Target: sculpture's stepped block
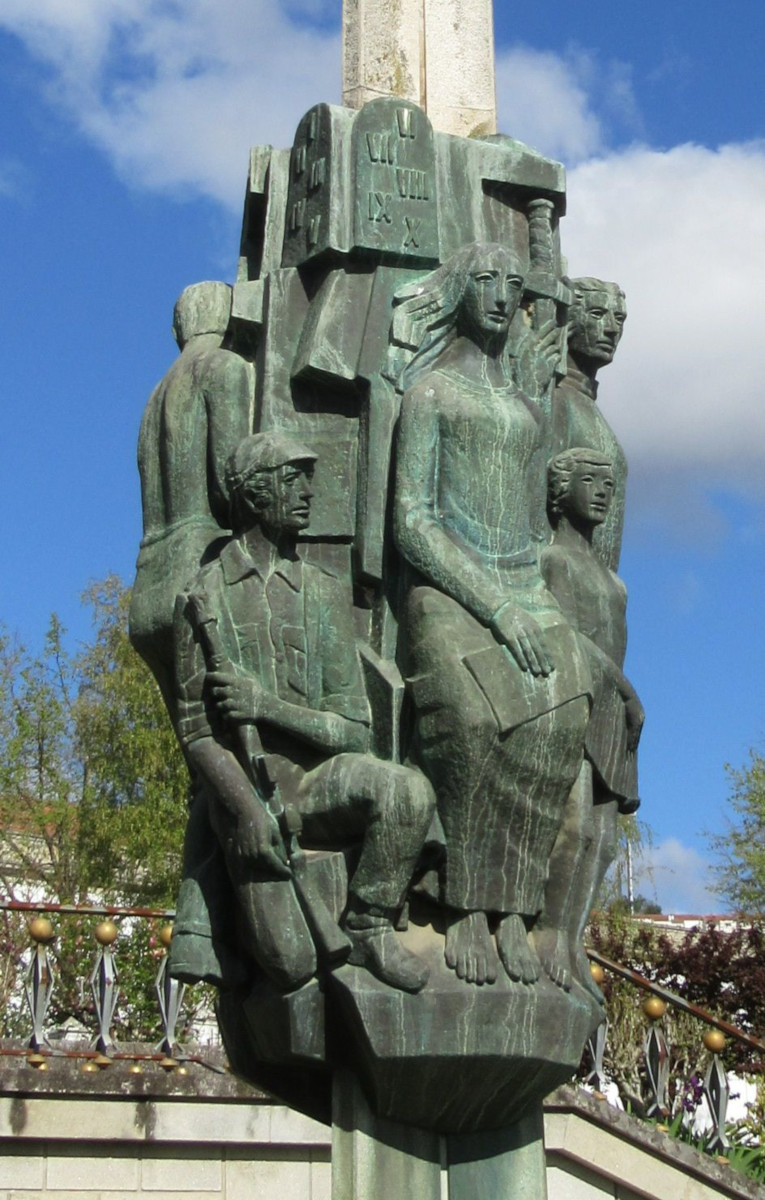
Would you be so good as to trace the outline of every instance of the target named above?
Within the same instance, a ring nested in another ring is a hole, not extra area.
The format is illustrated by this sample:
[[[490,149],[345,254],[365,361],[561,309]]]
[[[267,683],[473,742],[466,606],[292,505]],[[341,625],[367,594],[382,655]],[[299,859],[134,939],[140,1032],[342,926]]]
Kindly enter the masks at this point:
[[[511,982],[503,973],[496,983],[479,987],[461,982],[443,963],[443,940],[435,938],[427,948],[417,939],[417,952],[431,967],[430,983],[422,994],[413,996],[384,987],[367,972],[346,965],[333,975],[333,989],[338,993],[344,1014],[354,1032],[352,1066],[359,1072],[375,1112],[390,1119],[444,1132],[502,1128],[519,1119],[528,1107],[576,1073],[583,1044],[603,1017],[595,1002],[578,988],[567,994],[543,976],[534,986]]]
[[[501,969],[497,982],[479,987],[462,981],[444,965],[444,937],[430,925],[411,924],[403,942],[428,964],[431,973],[427,988],[416,996],[387,987],[363,969],[346,965],[333,972],[326,983],[327,999],[337,999],[341,1023],[329,1021],[325,1036],[324,993],[314,981],[289,995],[280,995],[267,984],[258,984],[238,1009],[231,997],[221,1011],[227,1044],[233,1043],[233,1024],[247,1032],[235,1051],[241,1073],[315,1116],[326,1116],[330,1077],[321,1082],[329,1063],[343,1063],[359,1073],[375,1113],[387,1119],[446,1132],[501,1128],[514,1122],[541,1097],[572,1077],[580,1062],[582,1046],[602,1019],[602,1010],[591,995],[576,985],[568,993],[543,976],[531,986],[511,981]],[[302,1097],[293,1091],[288,1073],[281,1083],[269,1064],[289,1061],[311,1068],[312,1088]]]

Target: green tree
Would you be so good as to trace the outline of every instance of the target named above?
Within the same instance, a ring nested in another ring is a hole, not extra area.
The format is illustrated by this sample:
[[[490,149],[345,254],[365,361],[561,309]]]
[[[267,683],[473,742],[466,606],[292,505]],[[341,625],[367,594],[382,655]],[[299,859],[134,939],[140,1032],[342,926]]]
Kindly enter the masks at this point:
[[[9,895],[13,896],[18,888],[41,883],[53,899],[72,899],[80,894],[77,863],[78,810],[75,803],[82,795],[83,766],[73,753],[75,676],[72,660],[63,647],[63,630],[54,616],[46,635],[42,653],[34,658],[5,634],[0,641],[0,877]]]
[[[6,634],[0,634],[0,890],[10,898],[81,904],[91,900],[112,905],[163,907],[173,904],[179,880],[188,788],[186,769],[156,683],[130,645],[127,632],[128,591],[115,576],[93,586],[82,596],[93,612],[93,638],[77,652],[68,651],[61,623],[53,616],[40,654],[32,654]],[[116,1026],[123,1038],[156,1036],[156,1008],[149,988],[159,952],[157,923],[123,921],[117,947],[122,991]],[[54,918],[58,936],[54,951],[58,975],[50,1017],[53,1024],[72,1016],[92,1026],[87,980],[97,949],[91,932],[99,919],[80,915]],[[6,912],[0,938],[0,993],[5,1033],[19,1033],[28,1026],[23,1011],[8,1001],[17,996],[26,938],[26,922]]]
[[[736,911],[752,915],[765,914],[765,757],[761,752],[751,751],[747,765],[740,770],[726,764],[730,787],[729,802],[734,815],[726,823],[725,831],[711,836],[711,844],[719,859],[713,868],[717,879],[716,890],[725,897]]]
[[[78,691],[74,709],[74,750],[82,764],[83,784],[79,807],[78,846],[83,875],[89,889],[119,889],[130,903],[163,905],[173,903],[178,887],[182,844],[187,812],[188,774],[158,687],[146,666],[133,649],[127,635],[129,592],[115,576],[88,589],[84,598],[94,611],[95,638],[76,659]]]
[[[66,649],[63,630],[54,615],[40,655],[32,655],[7,636],[0,637],[0,877],[9,895],[38,884],[52,901],[82,901],[95,892],[108,890],[113,903],[170,904],[177,888],[188,791],[186,770],[157,686],[146,667],[130,646],[127,631],[128,591],[115,576],[89,588],[83,598],[93,610],[94,636],[76,655]]]

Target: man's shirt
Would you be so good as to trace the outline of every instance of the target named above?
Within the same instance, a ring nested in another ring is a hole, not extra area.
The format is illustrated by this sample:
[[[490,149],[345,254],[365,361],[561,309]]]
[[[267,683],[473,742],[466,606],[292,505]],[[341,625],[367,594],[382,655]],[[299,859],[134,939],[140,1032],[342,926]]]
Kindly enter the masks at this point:
[[[328,711],[369,726],[370,714],[357,650],[348,587],[325,570],[295,559],[281,559],[269,575],[252,557],[240,539],[234,538],[225,545],[216,559],[202,569],[188,593],[179,597],[176,607],[176,681],[179,736],[185,745],[208,735],[227,743],[229,732],[205,684],[207,669],[195,612],[200,609],[214,618],[225,655],[229,663],[254,676],[267,691],[287,702],[320,711]],[[272,748],[279,754],[296,739],[278,739]]]

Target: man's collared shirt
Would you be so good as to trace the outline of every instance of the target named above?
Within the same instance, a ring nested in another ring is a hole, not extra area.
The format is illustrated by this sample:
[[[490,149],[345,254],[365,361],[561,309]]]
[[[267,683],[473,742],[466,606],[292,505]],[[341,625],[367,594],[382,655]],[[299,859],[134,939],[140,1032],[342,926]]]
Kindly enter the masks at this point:
[[[370,716],[356,644],[348,589],[335,576],[298,558],[280,560],[270,574],[264,572],[237,537],[225,544],[218,557],[201,571],[187,594],[180,597],[176,609],[176,670],[179,734],[185,745],[205,735],[225,740],[228,734],[205,684],[207,667],[194,613],[201,611],[213,618],[228,662],[254,676],[266,690],[285,701],[321,711],[329,711],[368,725]]]

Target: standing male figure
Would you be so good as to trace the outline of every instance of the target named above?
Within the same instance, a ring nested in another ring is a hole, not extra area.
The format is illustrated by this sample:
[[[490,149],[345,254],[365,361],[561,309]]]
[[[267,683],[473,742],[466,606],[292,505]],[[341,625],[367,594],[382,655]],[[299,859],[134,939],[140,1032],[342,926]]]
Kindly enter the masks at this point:
[[[624,293],[618,285],[590,277],[582,277],[569,281],[575,297],[568,317],[568,354],[567,373],[553,393],[550,457],[573,447],[589,447],[608,456],[613,467],[614,489],[608,517],[594,534],[593,546],[600,559],[613,571],[618,570],[623,527],[627,469],[626,457],[610,426],[597,405],[597,372],[613,360],[621,338],[627,314]]]
[[[347,588],[330,573],[299,559],[295,541],[309,524],[315,454],[288,435],[269,431],[244,438],[231,457],[227,471],[233,535],[176,605],[176,663],[178,730],[191,765],[207,786],[210,820],[221,847],[239,910],[246,952],[278,987],[288,990],[306,982],[316,971],[316,952],[297,898],[280,827],[261,784],[264,778],[301,817],[304,846],[360,844],[360,856],[351,877],[343,926],[351,942],[350,962],[365,967],[390,986],[416,993],[426,982],[428,968],[402,945],[394,929],[434,812],[436,797],[421,773],[368,755],[370,715],[361,673]],[[211,625],[218,649],[211,655]]]
[[[251,430],[254,383],[252,366],[237,354],[221,348],[231,314],[232,288],[223,282],[202,282],[184,289],[174,308],[173,330],[181,355],[152,393],[142,419],[137,457],[141,479],[144,531],[130,607],[130,638],[157,678],[170,712],[174,715],[172,630],[175,598],[194,577],[210,545],[228,529],[228,505],[225,484],[225,462],[238,443]]]

